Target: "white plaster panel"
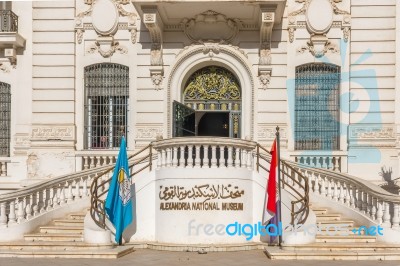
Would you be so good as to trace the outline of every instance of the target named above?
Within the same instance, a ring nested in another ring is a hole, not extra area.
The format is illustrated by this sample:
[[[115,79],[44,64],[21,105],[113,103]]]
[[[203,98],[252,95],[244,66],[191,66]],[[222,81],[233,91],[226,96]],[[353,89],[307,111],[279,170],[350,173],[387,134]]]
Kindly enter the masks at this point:
[[[283,113],[276,113],[262,112],[258,112],[257,115],[257,122],[260,123],[274,123],[283,124],[281,123],[287,121],[287,114],[282,112]]]
[[[75,122],[73,113],[35,113],[32,117],[32,123],[35,124],[55,124],[60,123],[61,120],[64,123],[73,123]]]
[[[394,123],[394,117],[393,112],[387,113],[364,113],[358,112],[356,113],[350,113],[350,123],[377,123],[385,123],[389,124]],[[368,115],[368,121],[363,122],[365,121],[364,120]]]
[[[75,34],[74,30],[69,32],[34,32],[33,37],[33,42],[36,43],[44,43],[42,42],[49,43],[74,43],[75,41]]]
[[[395,41],[375,42],[369,42],[365,41],[367,42],[353,42],[350,44],[351,48],[351,53],[353,54],[364,53],[368,50],[373,53],[386,52],[394,52],[396,48],[395,47]]]
[[[165,122],[163,115],[163,113],[149,113],[137,112],[137,123],[145,124],[146,123],[153,123],[164,124]]]
[[[379,1],[379,2],[375,0],[351,0],[351,5],[354,6],[369,6],[369,8],[374,8],[377,6],[393,6],[396,4],[396,0],[391,0]],[[370,7],[373,6],[375,7]]]
[[[73,77],[69,78],[38,78],[34,77],[32,81],[32,85],[34,88],[53,89],[67,89],[74,88],[74,82],[75,82]]]
[[[138,89],[137,94],[137,101],[163,101],[164,99],[164,95],[163,91],[155,91],[154,88],[150,90],[148,90]]]
[[[72,31],[74,30],[75,22],[73,18],[72,16],[70,20],[34,20],[32,26],[34,31]]]
[[[33,101],[32,106],[32,112],[36,113],[40,112],[55,113],[53,112],[62,113],[66,113],[70,112],[73,113],[74,111],[74,101],[70,101],[62,100],[60,101]]]
[[[362,84],[363,89],[364,88],[371,89],[376,89],[373,84],[377,84],[378,89],[379,88],[394,88],[395,86],[395,78],[393,77],[356,77],[352,76],[351,79],[352,85],[350,86],[357,88],[356,84]]]
[[[75,75],[75,68],[71,66],[55,66],[49,67],[39,66],[35,66],[33,69],[33,76],[36,77],[51,77],[49,78],[56,77],[74,77]]]
[[[75,51],[75,44],[73,43],[59,43],[55,44],[41,43],[34,43],[33,46],[33,54],[69,54],[74,55]]]
[[[58,8],[65,7],[74,7],[75,5],[75,1],[73,0],[66,1],[62,1],[56,0],[58,1],[33,1],[33,7],[54,7]]]
[[[70,101],[74,101],[74,97],[75,95],[74,90],[51,90],[53,89],[47,90],[42,90],[34,89],[33,92],[32,97],[33,101],[38,100],[44,100],[42,101],[51,100],[59,100]]]
[[[355,65],[351,66],[352,73],[351,71],[351,77],[369,77],[370,71],[366,72],[359,70],[369,70],[373,69],[376,73],[376,77],[394,77],[395,75],[395,67],[394,69],[392,65]]]
[[[364,113],[369,112],[394,112],[395,108],[393,107],[395,106],[394,99],[390,100],[383,101],[381,98],[380,101],[361,100],[355,97],[355,96],[351,98],[357,99],[357,104],[350,104],[350,112],[360,112]],[[378,105],[379,107],[373,107],[371,106],[376,106]]]
[[[75,9],[73,8],[36,8],[34,9],[33,10],[33,18],[36,19],[69,19],[74,18],[75,14]]]
[[[351,30],[351,40],[354,41],[384,41],[386,40],[391,41],[395,40],[395,30],[391,29],[382,29],[378,30]]]
[[[354,88],[354,86],[351,90],[352,97],[353,99],[364,100],[370,100],[370,96],[369,95],[373,93],[375,96],[377,92],[377,99],[385,101],[390,100],[394,100],[395,98],[395,89],[393,88],[388,89],[384,89],[380,87],[376,90],[372,89],[367,89],[367,91],[363,88]]]
[[[33,59],[32,61],[34,66],[59,66],[74,65],[75,60],[75,56],[73,55],[33,55]]]
[[[373,29],[371,30],[380,29],[394,29],[395,27],[395,22],[396,22],[394,17],[390,18],[372,18],[369,17],[365,18],[352,18],[351,23],[351,29],[354,30],[366,30]]]
[[[150,112],[162,113],[164,109],[163,102],[161,101],[156,101],[152,100],[154,101],[137,102],[136,105],[136,110],[137,110],[144,113],[147,112],[152,113]]]
[[[287,109],[287,102],[285,101],[281,101],[278,100],[274,101],[258,101],[258,110],[259,112],[278,113],[286,113]]]
[[[277,89],[276,87],[268,86],[270,87],[266,90],[260,89],[258,91],[258,99],[260,104],[263,101],[277,101],[275,100],[282,101],[286,101],[287,99],[287,93],[286,88],[281,88]]]
[[[353,19],[357,18],[358,17],[364,18],[385,17],[395,17],[396,13],[394,6],[385,6],[381,5],[381,6],[378,5],[373,7],[364,5],[365,6],[354,6],[351,8],[352,22],[353,25]],[[388,2],[386,1],[381,1],[379,2],[375,2],[376,4],[380,4],[383,2]]]

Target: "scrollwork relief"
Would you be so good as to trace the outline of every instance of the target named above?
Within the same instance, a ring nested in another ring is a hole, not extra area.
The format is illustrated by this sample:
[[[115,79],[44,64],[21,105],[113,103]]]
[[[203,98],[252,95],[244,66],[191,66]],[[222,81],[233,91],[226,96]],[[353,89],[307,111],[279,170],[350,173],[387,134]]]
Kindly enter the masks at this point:
[[[118,52],[121,54],[127,54],[128,52],[127,48],[119,44],[119,42],[113,42],[110,47],[110,49],[105,51],[105,50],[102,49],[100,43],[96,41],[93,45],[87,48],[86,53],[91,54],[95,53],[97,50],[102,57],[107,58],[111,56],[116,52]]]

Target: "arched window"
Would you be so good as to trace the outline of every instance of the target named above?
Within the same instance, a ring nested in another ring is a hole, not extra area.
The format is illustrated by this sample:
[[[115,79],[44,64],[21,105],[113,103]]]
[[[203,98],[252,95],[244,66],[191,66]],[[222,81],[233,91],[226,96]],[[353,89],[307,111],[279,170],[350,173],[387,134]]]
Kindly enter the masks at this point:
[[[128,127],[127,120],[129,89],[129,68],[120,64],[106,63],[101,63],[85,67],[85,111],[86,115],[85,120],[85,137],[86,141],[85,145],[87,149],[107,149],[119,147],[122,136],[127,136]]]
[[[295,94],[295,150],[339,150],[340,135],[339,110],[340,72],[340,67],[332,64],[320,63],[311,63],[296,67]]]
[[[0,156],[6,157],[10,156],[10,133],[11,101],[11,96],[10,85],[6,83],[0,82]]]

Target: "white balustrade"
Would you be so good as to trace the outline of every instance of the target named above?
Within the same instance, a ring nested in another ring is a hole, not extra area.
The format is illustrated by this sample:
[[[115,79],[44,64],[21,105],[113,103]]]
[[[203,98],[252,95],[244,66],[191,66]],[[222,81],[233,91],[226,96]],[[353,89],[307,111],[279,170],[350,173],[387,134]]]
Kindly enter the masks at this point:
[[[79,151],[76,156],[81,158],[82,164],[82,168],[76,170],[82,170],[93,169],[91,168],[106,166],[111,165],[116,162],[116,161],[118,154],[118,150],[112,151],[107,150],[103,151],[92,150],[89,150],[85,151]]]
[[[158,156],[157,168],[172,167],[205,168],[231,168],[235,167],[246,168],[252,171],[254,162],[254,156],[253,152],[256,146],[255,142],[239,139],[215,138],[200,137],[196,138],[178,138],[158,141],[153,144]]]
[[[35,217],[46,213],[63,205],[88,197],[89,193],[88,187],[97,173],[102,173],[111,166],[105,166],[103,167],[95,168],[72,174],[67,175],[38,183],[28,187],[10,193],[0,194],[0,227],[6,227],[27,222],[35,219]]]
[[[294,154],[296,155],[291,155],[295,162],[312,167],[326,169],[331,170],[337,172],[341,172],[344,170],[342,166],[343,162],[344,155],[306,155],[300,154],[302,155],[298,155]]]

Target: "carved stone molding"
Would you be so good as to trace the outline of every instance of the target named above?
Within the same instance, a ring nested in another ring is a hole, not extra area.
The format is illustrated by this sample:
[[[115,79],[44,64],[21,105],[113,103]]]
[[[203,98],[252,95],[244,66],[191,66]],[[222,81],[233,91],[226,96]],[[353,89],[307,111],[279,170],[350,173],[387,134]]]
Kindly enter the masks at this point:
[[[313,36],[310,41],[308,41],[306,46],[302,46],[297,50],[299,53],[303,53],[308,50],[311,54],[317,58],[319,58],[323,56],[329,51],[333,53],[338,53],[339,51],[336,45],[331,43],[325,36]]]
[[[75,126],[62,126],[46,125],[34,126],[36,125],[32,126],[32,130],[31,139],[34,140],[74,140],[75,138]]]
[[[364,126],[366,125],[360,126],[352,126],[351,124],[350,128],[350,132],[349,139],[354,140],[359,140],[363,139],[364,140],[369,139],[367,140],[382,139],[395,139],[396,137],[396,131],[394,126]]]
[[[278,125],[259,124],[258,127],[258,139],[259,141],[268,140],[274,140],[276,136],[276,126]],[[279,125],[280,129],[280,136],[282,140],[287,140],[287,129],[286,125]]]
[[[221,47],[228,47],[232,48],[240,53],[247,58],[248,58],[248,56],[244,50],[240,49],[240,47],[232,45],[233,44],[213,43],[202,43],[202,45],[204,45],[203,49],[203,53],[206,54],[208,54],[210,56],[210,60],[216,55],[220,53]],[[199,45],[197,44],[191,43],[193,44],[184,47],[176,56],[177,57],[178,57],[190,48],[197,46]]]
[[[343,39],[346,43],[350,37],[351,21],[351,16],[349,12],[339,8],[336,4],[342,2],[342,0],[296,0],[297,3],[301,3],[303,5],[298,9],[288,14],[288,27],[289,41],[291,44],[294,40],[294,36],[296,29],[302,28],[306,27],[311,36],[310,39],[315,38],[320,39],[326,36],[326,35],[332,27],[338,27],[342,29],[343,35]],[[322,57],[326,51],[332,51],[332,47],[327,38],[323,49],[316,49],[315,44],[310,46],[309,44],[315,43],[313,40],[301,48],[302,51],[308,50],[316,57]],[[297,21],[304,18],[302,17],[297,18],[298,15],[304,15],[305,21]]]
[[[152,82],[156,90],[158,90],[162,89],[162,82],[164,77],[162,76],[164,75],[163,68],[160,66],[151,66],[150,69],[150,74]]]
[[[17,155],[26,155],[30,147],[30,142],[29,133],[16,133],[14,137],[14,154]]]
[[[141,140],[155,140],[158,136],[162,136],[163,134],[163,126],[161,125],[138,125],[134,128],[136,128],[135,138]]]
[[[264,90],[268,89],[270,82],[272,72],[272,68],[263,66],[265,67],[259,67],[259,78],[260,84]]]
[[[242,24],[240,20],[238,19],[227,18],[226,16],[222,14],[212,10],[208,10],[191,18],[190,19],[186,18],[181,21],[181,27],[188,39],[195,43],[212,42],[226,43],[230,43],[237,35]]]
[[[0,62],[0,71],[5,73],[9,73],[10,71],[9,65],[8,67],[5,63]]]
[[[81,44],[83,40],[85,30],[95,30],[98,36],[114,36],[117,31],[121,29],[120,24],[120,17],[127,17],[128,20],[126,30],[130,31],[131,42],[136,44],[137,32],[137,14],[126,10],[123,6],[131,4],[130,1],[124,0],[85,0],[85,4],[90,6],[87,10],[79,13],[75,18],[75,27],[77,43]],[[107,17],[109,25],[107,26],[104,17],[100,16],[105,12],[101,12],[106,8],[107,10]],[[97,19],[93,17],[93,11],[97,17]],[[99,5],[103,5],[105,7],[99,7]],[[101,11],[96,12],[96,8]]]
[[[259,65],[270,65],[271,63],[271,42],[272,30],[274,23],[275,18],[275,14],[274,12],[266,11],[262,11],[261,13],[260,36],[260,44],[259,61]]]
[[[114,42],[112,37],[99,37],[95,43],[87,48],[86,53],[88,54],[92,54],[96,52],[97,51],[102,57],[107,58],[112,56],[115,52],[119,52],[121,54],[127,54],[129,50],[125,47],[119,44],[119,42]]]

